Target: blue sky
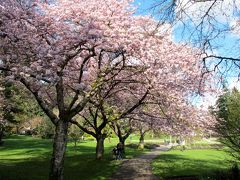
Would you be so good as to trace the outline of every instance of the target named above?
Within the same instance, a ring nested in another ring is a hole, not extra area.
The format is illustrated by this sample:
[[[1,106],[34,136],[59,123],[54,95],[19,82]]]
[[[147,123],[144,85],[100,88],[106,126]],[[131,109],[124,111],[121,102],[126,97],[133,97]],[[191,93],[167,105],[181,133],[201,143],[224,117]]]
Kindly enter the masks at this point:
[[[239,54],[240,42],[240,34],[237,35],[229,32],[221,33],[217,38],[213,38],[210,42],[213,49],[207,49],[208,53],[213,53],[216,55],[230,57],[239,57],[240,53]],[[220,16],[216,16],[216,21],[214,20],[211,22],[214,27],[222,30],[230,27],[234,18],[240,16],[240,1],[228,0],[224,0],[221,8],[224,11],[218,14],[218,9],[213,12]],[[183,33],[183,27],[179,24],[174,28],[173,35],[173,40],[177,42],[189,42],[189,35],[191,30],[195,28],[191,22],[183,21],[188,25],[189,31],[187,30]],[[146,15],[152,15],[152,10],[149,9],[159,0],[135,0],[135,4],[139,6],[137,14]],[[238,82],[239,68],[230,68],[232,69],[225,74],[225,77],[229,84],[229,88],[236,86],[240,87]],[[216,97],[211,95],[207,95],[207,101],[215,102]],[[191,41],[198,38],[197,33],[192,36],[193,38]],[[197,8],[202,7],[200,2],[196,8],[196,14],[198,10]],[[222,72],[227,67],[223,64],[221,68]],[[208,35],[209,35],[211,31],[206,31],[202,33]],[[196,98],[194,101],[199,102],[204,100]],[[155,13],[153,18],[157,19],[159,18]],[[224,15],[228,16],[229,20],[225,20]],[[206,25],[202,28],[209,27],[207,28],[211,27],[211,23],[210,26]],[[212,38],[217,34],[211,34]],[[180,0],[186,2],[188,0]],[[197,44],[192,44],[193,47]],[[192,12],[195,13],[195,11]]]
[[[231,57],[239,57],[240,53],[239,52],[240,43],[239,45],[240,38],[240,34],[236,35],[232,33],[227,32],[225,33],[221,32],[221,35],[217,35],[218,32],[213,28],[216,28],[222,31],[230,27],[232,22],[231,22],[236,16],[240,17],[240,1],[228,0],[224,0],[224,3],[219,5],[223,6],[222,11],[229,11],[229,14],[222,15],[223,12],[217,12],[220,10],[216,8],[213,14],[220,16],[212,20],[211,23],[205,23],[203,27],[204,28],[208,27],[209,30],[202,31],[206,36],[210,35],[210,39],[211,47],[206,51],[209,53],[213,53],[216,55]],[[194,27],[193,23],[188,20],[185,20],[186,26],[189,30],[185,29],[183,32],[183,27],[180,23],[174,28],[173,35],[173,40],[177,42],[189,42],[189,35],[193,32],[191,32],[196,26]],[[139,7],[137,14],[153,14],[155,19],[158,19],[159,17],[155,11],[154,15],[151,8],[155,4],[161,0],[135,0],[135,4]],[[192,35],[190,42],[194,42],[195,40],[199,40],[198,33],[200,32],[197,32]],[[236,76],[236,72],[234,75],[234,69],[231,70],[233,71],[227,74],[231,76]],[[198,6],[194,8],[202,7],[203,3],[198,3],[200,4],[194,3]],[[226,15],[230,17],[228,20],[224,20]],[[196,46],[200,43],[193,43],[192,46]],[[189,0],[180,0],[187,3]],[[213,26],[212,29],[214,33],[211,33],[211,25]],[[197,13],[198,9],[197,10],[192,13]],[[166,0],[167,2],[172,0]],[[207,8],[210,6],[208,4]],[[205,36],[200,36],[203,37]]]
[[[139,6],[138,13],[143,14],[147,13],[146,10],[151,7],[154,1],[155,0],[135,0],[134,3]]]

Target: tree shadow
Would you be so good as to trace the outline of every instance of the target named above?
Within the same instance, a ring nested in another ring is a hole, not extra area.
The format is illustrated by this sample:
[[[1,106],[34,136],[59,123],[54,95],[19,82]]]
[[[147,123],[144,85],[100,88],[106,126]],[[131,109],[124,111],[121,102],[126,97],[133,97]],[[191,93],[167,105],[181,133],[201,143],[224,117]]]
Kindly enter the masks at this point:
[[[0,180],[33,180],[48,179],[49,170],[50,166],[50,161],[52,150],[52,140],[46,140],[30,138],[18,137],[11,138],[5,139],[5,143],[4,147],[0,147]],[[105,157],[100,161],[95,160],[95,148],[94,144],[82,142],[79,142],[77,148],[74,148],[72,144],[69,145],[66,152],[65,161],[65,179],[100,179],[111,176],[111,175],[116,168],[119,163],[115,161],[112,161],[111,146],[105,148]]]
[[[214,159],[208,159],[204,160],[199,158],[194,159],[186,158],[185,157],[181,155],[167,154],[163,154],[159,156],[158,160],[153,163],[160,163],[156,166],[154,166],[154,170],[161,176],[165,179],[174,180],[189,180],[194,180],[201,179],[201,177],[209,177],[215,175],[217,171],[226,171],[227,167],[219,166],[221,164],[225,163],[229,165],[227,161],[220,160]],[[214,154],[210,157],[214,157],[215,155]],[[196,156],[197,158],[197,153]]]

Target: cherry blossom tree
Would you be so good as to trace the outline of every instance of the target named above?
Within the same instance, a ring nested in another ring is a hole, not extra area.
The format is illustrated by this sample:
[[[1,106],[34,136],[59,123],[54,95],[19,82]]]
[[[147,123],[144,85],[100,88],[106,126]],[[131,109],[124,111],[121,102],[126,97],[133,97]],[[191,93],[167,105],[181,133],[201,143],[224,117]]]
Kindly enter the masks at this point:
[[[4,100],[3,89],[4,91],[3,86],[3,79],[0,73],[0,145],[3,143],[2,138],[3,138],[5,123],[6,123],[3,117],[3,112]]]
[[[124,50],[129,44],[126,37],[126,32],[132,27],[128,27],[130,21],[135,19],[130,16],[132,13],[128,7],[128,1],[114,2],[88,1],[82,1],[75,5],[73,1],[58,1],[57,4],[35,4],[12,0],[12,1],[1,1],[1,41],[1,58],[3,62],[1,69],[10,72],[9,79],[21,81],[28,90],[32,92],[41,107],[56,127],[56,131],[53,148],[52,165],[50,175],[50,179],[63,179],[63,165],[67,139],[67,132],[69,124],[73,117],[83,110],[90,98],[103,83],[101,78],[110,73],[112,68],[116,67],[120,63],[125,63],[125,58],[118,60],[112,63],[119,55],[123,54]],[[60,115],[53,114],[53,108],[57,106]],[[96,70],[100,71],[101,76],[95,76]],[[114,56],[106,58],[106,54]],[[100,68],[103,61],[105,66]]]
[[[125,154],[125,142],[128,137],[134,132],[134,128],[133,124],[132,119],[127,118],[125,119],[124,119],[120,121],[114,121],[110,122],[110,127],[111,127],[118,138],[119,142],[122,143],[123,147],[123,151]]]
[[[215,120],[207,110],[204,110],[200,108],[194,107],[194,106],[190,104],[182,103],[182,105],[180,106],[174,107],[176,108],[174,113],[172,113],[166,112],[167,116],[170,120],[168,121],[169,125],[162,126],[162,131],[164,132],[168,132],[169,134],[176,135],[187,136],[191,136],[195,134],[195,132],[202,132],[202,133],[210,131],[215,123]]]
[[[199,81],[203,84],[205,80],[201,75],[201,65],[195,49],[171,42],[171,33],[156,29],[156,22],[148,16],[133,16],[135,11],[131,0],[108,0],[104,1],[96,0],[75,0],[37,1],[15,0],[1,0],[0,5],[0,57],[1,61],[0,70],[7,71],[9,75],[6,79],[10,81],[19,81],[33,94],[39,105],[55,126],[55,134],[49,179],[63,179],[64,156],[66,148],[68,128],[71,123],[77,124],[75,118],[89,109],[91,103],[99,110],[104,121],[104,114],[101,106],[108,105],[109,101],[105,100],[108,96],[94,101],[101,90],[113,92],[115,97],[125,94],[124,99],[129,101],[128,107],[118,106],[118,102],[114,101],[114,110],[121,112],[118,119],[122,119],[139,105],[152,90],[149,99],[153,95],[160,97],[167,97],[173,100],[177,99],[176,103],[187,97],[191,93],[204,90],[204,86],[199,86]],[[53,108],[58,109],[58,114],[54,113]],[[130,98],[133,94],[135,98]],[[123,84],[128,85],[124,88]]]
[[[151,125],[151,124],[144,122],[139,121],[135,123],[137,124],[135,125],[139,132],[140,136],[139,141],[139,145],[137,146],[141,149],[144,149],[145,142],[144,141],[146,133],[150,131],[152,129],[153,129]]]
[[[145,134],[151,130],[158,132],[175,136],[179,136],[182,138],[195,136],[197,134],[203,135],[207,133],[211,133],[216,122],[215,118],[211,114],[208,110],[204,110],[200,108],[194,106],[185,101],[178,102],[178,100],[170,101],[173,99],[163,98],[157,98],[157,100],[146,101],[146,102],[138,111],[133,113],[130,115],[134,121],[133,122],[134,126],[132,127],[138,129],[140,135],[139,146],[143,148],[144,146],[144,138]]]
[[[132,72],[130,73],[124,72],[125,77],[118,71],[117,75],[110,81],[105,83],[90,100],[90,102],[85,109],[81,112],[79,114],[81,121],[74,120],[70,121],[75,124],[82,130],[87,133],[91,135],[95,138],[97,143],[96,148],[96,159],[102,159],[104,152],[104,141],[107,136],[105,129],[108,124],[112,125],[120,122],[129,114],[133,112],[137,108],[142,105],[147,96],[149,92],[149,88],[144,90],[144,84],[139,84],[144,93],[142,94],[131,94],[134,92],[136,93],[136,89],[131,91],[130,90],[133,83],[135,87],[139,82],[133,78],[134,74]],[[124,104],[117,106],[115,96],[121,91],[121,98],[131,97],[131,101],[128,105]],[[135,70],[134,73],[138,73]],[[119,74],[121,78],[118,78]],[[130,66],[129,68],[133,70]]]

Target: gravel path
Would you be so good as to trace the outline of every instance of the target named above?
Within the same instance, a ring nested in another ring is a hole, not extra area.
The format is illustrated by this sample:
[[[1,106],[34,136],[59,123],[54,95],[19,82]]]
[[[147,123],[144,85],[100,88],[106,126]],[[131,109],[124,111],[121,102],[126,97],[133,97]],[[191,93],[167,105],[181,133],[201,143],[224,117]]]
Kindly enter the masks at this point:
[[[162,151],[166,151],[170,149],[170,147],[168,146],[160,146],[162,147],[158,147],[138,157],[132,159],[124,160],[123,161],[118,170],[113,175],[110,179],[111,180],[157,180],[158,178],[152,174],[151,164],[152,160],[158,156],[161,152]]]

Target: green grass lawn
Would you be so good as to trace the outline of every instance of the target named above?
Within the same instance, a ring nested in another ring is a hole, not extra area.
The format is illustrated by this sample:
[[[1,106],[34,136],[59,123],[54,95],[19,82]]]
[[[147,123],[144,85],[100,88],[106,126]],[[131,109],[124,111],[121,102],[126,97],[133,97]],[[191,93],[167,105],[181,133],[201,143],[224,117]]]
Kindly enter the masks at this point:
[[[218,171],[223,171],[229,169],[232,164],[228,161],[232,159],[228,154],[221,150],[207,149],[202,149],[200,150],[187,150],[183,151],[177,150],[173,150],[166,152],[162,153],[152,164],[154,174],[164,179],[168,179],[169,177],[180,176],[188,176],[207,177],[213,175]]]
[[[25,136],[12,136],[4,140],[4,146],[0,147],[0,179],[15,180],[40,180],[48,179],[48,176],[50,164],[49,164],[52,151],[52,144],[51,140],[36,138]],[[99,161],[95,160],[95,141],[85,141],[79,142],[75,150],[73,143],[68,143],[65,161],[65,180],[87,179],[91,180],[98,179],[105,179],[111,175],[121,161],[112,160],[112,149],[117,143],[117,139],[111,139],[110,143],[107,138],[105,141],[105,155],[103,160]],[[142,151],[135,149],[130,148],[126,148],[126,158],[130,158],[134,156],[142,153]]]
[[[48,178],[52,148],[52,141],[44,139],[27,136],[11,136],[5,140],[4,146],[0,147],[0,180],[44,180]],[[229,168],[232,164],[227,160],[231,159],[225,152],[213,149],[209,150],[203,149],[205,150],[185,150],[187,151],[174,150],[162,153],[153,163],[153,167],[154,173],[160,177],[198,175],[196,176],[201,176],[205,174],[210,174],[216,170],[224,170]],[[77,179],[82,180],[95,180],[107,179],[117,168],[121,161],[112,160],[112,148],[117,145],[118,140],[116,138],[112,138],[110,143],[107,138],[105,141],[105,152],[104,159],[100,161],[95,160],[95,148],[96,142],[92,140],[88,140],[79,142],[76,150],[74,147],[74,143],[68,143],[65,161],[65,180],[73,180]],[[126,147],[126,158],[131,158],[145,152],[134,148],[130,148]],[[156,139],[150,139],[145,141],[148,143],[161,143],[162,140]],[[129,143],[138,143],[137,138],[139,138],[134,136],[126,142]]]

